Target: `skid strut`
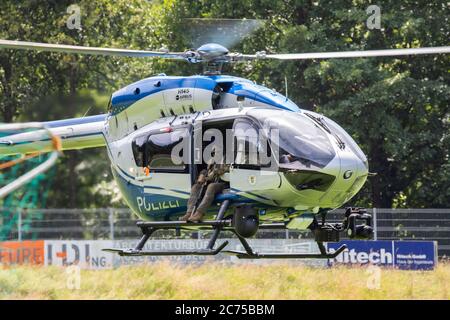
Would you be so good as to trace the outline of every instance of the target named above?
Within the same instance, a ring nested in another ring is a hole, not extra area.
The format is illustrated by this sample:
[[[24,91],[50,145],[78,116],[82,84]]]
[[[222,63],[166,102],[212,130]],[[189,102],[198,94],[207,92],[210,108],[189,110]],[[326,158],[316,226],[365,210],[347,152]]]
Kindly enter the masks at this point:
[[[215,243],[223,227],[229,225],[231,221],[223,220],[224,215],[229,206],[230,200],[225,200],[220,207],[216,220],[193,223],[181,221],[147,222],[138,222],[137,225],[141,228],[143,235],[134,249],[102,249],[105,251],[117,253],[121,256],[158,256],[181,255],[216,255],[220,252],[227,246],[229,242],[225,241],[215,249],[214,248]],[[154,232],[160,229],[176,229],[192,227],[205,226],[212,227],[214,228],[214,232],[206,248],[205,249],[191,250],[187,250],[183,251],[179,250],[175,251],[149,251],[143,250],[146,243]]]

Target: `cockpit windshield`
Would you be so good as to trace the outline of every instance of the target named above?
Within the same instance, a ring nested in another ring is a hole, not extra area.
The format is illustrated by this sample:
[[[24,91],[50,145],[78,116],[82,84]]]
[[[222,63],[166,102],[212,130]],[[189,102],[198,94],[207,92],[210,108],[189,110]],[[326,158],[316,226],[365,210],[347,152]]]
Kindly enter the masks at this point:
[[[335,122],[332,120],[328,118],[324,118],[325,123],[330,127],[331,131],[332,131],[339,136],[339,138],[343,140],[346,146],[348,146],[357,157],[368,167],[367,160],[366,156],[365,155],[357,144],[349,134],[340,126]]]
[[[276,147],[277,143],[271,138],[278,136],[278,144],[279,164],[281,168],[308,167],[315,166],[321,168],[325,167],[335,156],[333,147],[326,133],[321,129],[311,120],[301,114],[292,112],[266,109],[262,110],[255,109],[248,113],[259,120],[264,130],[270,135],[272,142],[272,148]]]

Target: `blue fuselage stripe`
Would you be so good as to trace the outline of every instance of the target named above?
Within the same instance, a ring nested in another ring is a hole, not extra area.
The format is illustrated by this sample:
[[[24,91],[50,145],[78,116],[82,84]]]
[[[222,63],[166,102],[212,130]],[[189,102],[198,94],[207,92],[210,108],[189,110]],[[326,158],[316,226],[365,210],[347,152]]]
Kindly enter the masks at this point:
[[[245,79],[229,76],[213,76],[209,77],[203,76],[181,77],[165,77],[153,77],[142,80],[132,84],[114,93],[112,97],[112,115],[116,115],[126,109],[139,100],[148,96],[154,94],[167,90],[179,88],[192,88],[208,90],[212,91],[217,83],[230,82],[233,84],[226,93],[240,96],[282,109],[297,112],[301,109],[290,100],[282,95]]]
[[[242,193],[246,193],[250,195],[254,196],[261,199],[268,200],[272,200],[266,197],[255,194],[251,192],[246,191],[242,191],[238,189],[234,188],[231,188],[232,191]]]

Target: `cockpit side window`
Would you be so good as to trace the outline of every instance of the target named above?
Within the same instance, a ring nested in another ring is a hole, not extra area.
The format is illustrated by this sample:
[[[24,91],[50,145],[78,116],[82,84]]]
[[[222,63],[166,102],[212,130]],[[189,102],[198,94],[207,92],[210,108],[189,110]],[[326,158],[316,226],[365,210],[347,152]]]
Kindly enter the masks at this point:
[[[234,163],[241,168],[256,168],[268,166],[270,161],[266,159],[270,156],[270,149],[267,140],[262,135],[261,128],[249,119],[238,119],[233,123],[234,151]]]
[[[239,165],[257,165],[258,163],[257,153],[258,133],[257,129],[256,129],[249,120],[240,119],[236,120],[233,126],[234,141],[235,155],[235,163]]]

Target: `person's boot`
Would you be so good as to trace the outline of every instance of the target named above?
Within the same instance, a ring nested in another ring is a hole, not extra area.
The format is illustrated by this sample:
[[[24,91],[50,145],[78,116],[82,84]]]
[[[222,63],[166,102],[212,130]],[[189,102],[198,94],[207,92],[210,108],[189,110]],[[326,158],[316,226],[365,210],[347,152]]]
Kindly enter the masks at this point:
[[[200,212],[201,211],[197,211],[193,214],[192,214],[188,220],[188,221],[193,222],[198,222],[202,221],[203,217],[204,217],[204,213]]]
[[[188,221],[191,216],[191,212],[185,212],[187,213],[183,216],[179,218],[179,221]]]

